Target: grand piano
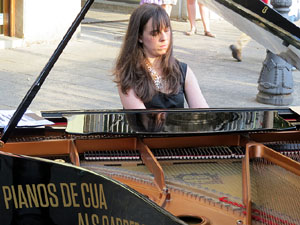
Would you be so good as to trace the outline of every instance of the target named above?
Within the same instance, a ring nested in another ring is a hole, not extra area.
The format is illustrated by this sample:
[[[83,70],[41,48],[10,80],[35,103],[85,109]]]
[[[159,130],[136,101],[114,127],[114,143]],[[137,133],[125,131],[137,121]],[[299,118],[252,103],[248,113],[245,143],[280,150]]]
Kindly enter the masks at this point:
[[[17,127],[18,123],[25,113],[32,100],[93,1],[87,1],[64,38],[6,126],[1,132],[0,167],[0,214],[1,224],[21,224],[138,225],[165,225],[178,224],[217,225],[248,224],[289,225],[300,224],[300,158],[300,117],[298,108],[259,108],[136,110],[62,110],[41,112],[42,117],[52,123],[41,127]],[[272,32],[276,39],[282,39],[290,44],[285,46],[283,52],[292,52],[295,54],[278,54],[289,59],[292,64],[298,67],[299,57],[299,28],[294,32]],[[257,12],[251,7],[244,9],[246,1],[230,0],[215,0],[216,5],[232,5],[253,15]],[[270,9],[272,16],[276,15],[278,20],[282,19],[280,15]],[[226,9],[234,11],[234,6]],[[279,29],[277,24],[273,30]]]

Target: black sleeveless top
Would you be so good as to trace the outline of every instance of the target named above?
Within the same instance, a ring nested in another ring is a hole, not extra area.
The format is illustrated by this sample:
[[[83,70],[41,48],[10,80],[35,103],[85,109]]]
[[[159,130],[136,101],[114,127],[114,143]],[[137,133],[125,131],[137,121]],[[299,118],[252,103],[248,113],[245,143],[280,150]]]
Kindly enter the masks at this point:
[[[151,101],[147,102],[144,102],[145,107],[148,109],[157,109],[176,108],[184,108],[184,92],[185,92],[184,88],[186,76],[187,68],[187,64],[178,61],[180,67],[181,73],[180,91],[176,94],[166,94],[161,92],[157,92],[153,97]]]

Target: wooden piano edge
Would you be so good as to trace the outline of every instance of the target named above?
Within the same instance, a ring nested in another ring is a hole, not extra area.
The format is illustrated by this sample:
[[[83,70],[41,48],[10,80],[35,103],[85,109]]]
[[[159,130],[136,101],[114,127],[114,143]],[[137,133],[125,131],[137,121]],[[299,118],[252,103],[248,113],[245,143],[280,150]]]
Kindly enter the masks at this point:
[[[110,151],[117,150],[137,150],[138,137],[125,137],[119,138],[88,139],[56,139],[22,142],[8,142],[2,146],[1,151],[8,152],[15,154],[44,157],[54,155],[68,155],[71,151],[75,151],[75,155],[83,153],[87,151],[97,151],[106,150]],[[174,137],[161,137],[143,138],[142,142],[151,149],[156,148],[171,148],[190,147],[205,146],[228,145],[241,145],[241,135],[235,134],[233,135],[222,135],[200,136]],[[77,164],[72,161],[75,165]]]

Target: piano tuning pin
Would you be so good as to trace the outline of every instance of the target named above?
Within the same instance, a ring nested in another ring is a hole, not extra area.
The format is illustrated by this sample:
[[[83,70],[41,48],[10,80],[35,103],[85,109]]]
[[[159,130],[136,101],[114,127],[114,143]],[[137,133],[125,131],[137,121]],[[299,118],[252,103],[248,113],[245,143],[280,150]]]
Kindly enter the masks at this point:
[[[206,199],[209,204],[212,204],[213,202],[214,201],[210,198],[208,198]]]
[[[207,197],[204,196],[200,196],[200,200],[205,203],[207,202]]]
[[[224,204],[223,207],[228,211],[232,208],[231,205],[227,204]]]
[[[186,195],[191,197],[193,194],[192,192],[186,192]]]
[[[196,201],[199,197],[198,194],[194,194],[194,198]]]
[[[233,211],[233,213],[239,216],[244,216],[244,212],[243,214],[244,210],[245,209],[239,208],[234,208]]]
[[[213,200],[211,200],[210,203],[214,208],[216,206],[216,202]]]
[[[215,202],[215,206],[220,209],[224,208],[223,207],[223,204],[220,202]]]

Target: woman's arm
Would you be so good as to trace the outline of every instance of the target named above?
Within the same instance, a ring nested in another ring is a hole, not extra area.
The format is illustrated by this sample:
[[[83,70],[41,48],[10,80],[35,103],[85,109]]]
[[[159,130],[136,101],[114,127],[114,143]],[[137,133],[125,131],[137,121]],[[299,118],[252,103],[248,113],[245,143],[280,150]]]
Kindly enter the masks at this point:
[[[123,93],[120,88],[118,88],[119,94],[121,100],[122,106],[123,104],[124,109],[144,109],[146,108],[144,104],[141,100],[141,99],[137,97],[133,89],[129,89],[126,94]]]
[[[199,86],[198,81],[195,75],[192,70],[188,67],[187,66],[187,71],[185,83],[185,94],[189,108],[209,108],[209,107],[203,95]]]

